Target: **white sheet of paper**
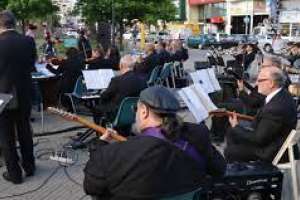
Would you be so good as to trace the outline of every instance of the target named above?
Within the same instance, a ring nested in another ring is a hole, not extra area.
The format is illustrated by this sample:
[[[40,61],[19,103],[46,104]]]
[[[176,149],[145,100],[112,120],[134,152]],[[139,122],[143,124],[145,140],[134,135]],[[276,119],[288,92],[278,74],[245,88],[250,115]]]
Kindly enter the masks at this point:
[[[0,107],[4,102],[1,98],[0,101]]]
[[[206,119],[209,115],[209,111],[211,111],[217,109],[217,108],[212,102],[209,97],[206,93],[202,88],[200,84],[195,84],[188,87],[181,89],[178,93],[186,104],[190,111],[193,115],[195,118],[197,122],[201,122]]]
[[[83,75],[86,83],[87,89],[95,89],[97,90],[102,89],[106,89],[108,86],[112,78],[115,76],[113,70],[109,69],[101,69],[97,70],[83,70]]]
[[[48,77],[51,77],[56,75],[54,74],[47,69],[46,67],[46,63],[42,63],[42,64],[37,63],[36,65],[35,63],[35,67],[37,71],[38,72],[39,72]]]
[[[188,108],[195,118],[197,123],[201,122],[207,118],[208,117],[208,113],[204,106],[203,105],[198,103],[197,100],[197,98],[190,88],[186,87],[188,88],[183,88],[182,90],[178,91],[178,93],[186,104]]]
[[[200,84],[195,84],[191,86],[192,89],[198,97],[201,102],[205,107],[208,112],[212,111],[217,109],[217,108],[213,102],[211,100],[209,96],[205,92],[202,88]]]
[[[214,92],[214,89],[211,83],[208,72],[206,69],[202,69],[204,70],[198,70],[189,74],[191,74],[192,81],[193,79],[194,84],[199,83],[206,93],[210,93]]]
[[[209,76],[209,77],[211,81],[213,87],[215,91],[217,91],[221,90],[221,88],[218,80],[215,74],[215,72],[213,68],[209,68],[207,69]]]

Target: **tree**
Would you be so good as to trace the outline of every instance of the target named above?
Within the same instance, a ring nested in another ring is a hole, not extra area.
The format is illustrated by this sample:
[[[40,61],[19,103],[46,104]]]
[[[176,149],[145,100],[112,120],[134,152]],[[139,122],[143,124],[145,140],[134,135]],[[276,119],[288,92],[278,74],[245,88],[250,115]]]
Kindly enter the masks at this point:
[[[8,0],[1,0],[0,3],[0,10],[5,9],[8,3]]]
[[[129,22],[133,19],[138,19],[146,23],[151,24],[156,24],[157,20],[161,20],[168,21],[175,19],[176,10],[175,6],[172,2],[172,0],[143,0],[145,1],[137,0],[78,0],[76,7],[76,12],[81,14],[85,19],[87,23],[93,26],[97,22],[103,22],[112,23],[112,13],[114,13],[114,22],[119,28],[120,35],[124,34],[123,33],[124,18]]]
[[[45,17],[48,15],[55,13],[59,8],[53,4],[51,0],[6,0],[7,2],[6,8],[12,11],[16,16],[18,20],[20,20],[22,28],[23,33],[25,33],[25,27],[29,20],[34,19],[40,19]]]

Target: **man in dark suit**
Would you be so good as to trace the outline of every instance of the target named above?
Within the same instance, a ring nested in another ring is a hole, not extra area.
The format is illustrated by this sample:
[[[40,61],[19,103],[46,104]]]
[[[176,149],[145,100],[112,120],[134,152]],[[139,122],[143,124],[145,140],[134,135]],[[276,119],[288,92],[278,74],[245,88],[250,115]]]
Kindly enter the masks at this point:
[[[17,136],[20,145],[21,155],[22,155],[21,164],[27,176],[33,175],[35,170],[35,165],[33,151],[32,130],[29,122],[31,107],[31,91],[32,87],[31,76],[31,70],[34,65],[36,56],[33,40],[25,36],[19,34],[15,29],[16,20],[13,14],[8,11],[2,11],[0,14],[0,92],[13,94],[13,99],[8,108],[4,111],[0,117],[0,141],[7,169],[7,172],[4,172],[3,176],[5,180],[10,181],[17,184],[22,182],[22,170],[19,164],[20,159],[19,159],[15,143],[15,136]]]
[[[140,92],[147,87],[147,79],[142,75],[133,70],[134,65],[135,61],[130,55],[125,55],[120,62],[120,75],[116,77],[112,78],[112,79],[108,87],[101,95],[100,101],[98,105],[96,106],[95,111],[99,116],[104,116],[110,120],[114,117],[117,111],[120,104],[125,97],[138,97]]]
[[[146,56],[143,60],[138,66],[136,69],[138,72],[145,75],[147,79],[150,77],[152,71],[159,63],[159,59],[158,55],[155,50],[155,45],[151,43],[147,44],[146,43],[145,50]]]
[[[85,168],[84,189],[87,194],[97,197],[99,199],[120,199],[124,200],[143,199],[159,199],[166,196],[171,196],[192,191],[200,187],[202,183],[206,183],[205,179],[208,175],[215,176],[223,176],[225,169],[225,160],[214,148],[209,139],[209,132],[207,128],[204,124],[199,124],[182,123],[176,116],[176,112],[179,108],[179,102],[169,90],[163,87],[155,87],[146,88],[141,92],[139,101],[137,105],[135,126],[136,136],[129,137],[127,141],[108,144],[111,140],[111,134],[115,134],[114,131],[107,131],[90,149],[90,158]]]
[[[227,141],[227,146],[225,150],[225,157],[229,162],[238,161],[260,160],[264,161],[271,162],[287,137],[291,130],[295,128],[297,123],[297,119],[296,106],[291,96],[284,88],[285,80],[285,76],[281,69],[274,66],[262,68],[257,79],[258,92],[261,94],[266,96],[264,105],[255,117],[251,127],[245,128],[239,125],[236,115],[235,116],[228,118],[232,128],[228,132],[226,137]]]
[[[166,49],[166,43],[162,41],[160,41],[157,45],[156,49],[158,58],[158,65],[163,66],[164,66],[164,64],[172,61],[171,55]]]

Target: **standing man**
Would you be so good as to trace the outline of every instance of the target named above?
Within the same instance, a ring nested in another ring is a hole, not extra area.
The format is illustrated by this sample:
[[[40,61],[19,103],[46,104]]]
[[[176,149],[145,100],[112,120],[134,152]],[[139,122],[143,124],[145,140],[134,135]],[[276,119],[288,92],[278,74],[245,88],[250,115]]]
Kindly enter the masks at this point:
[[[22,183],[22,168],[23,168],[27,176],[33,176],[35,169],[35,165],[33,153],[33,147],[32,132],[29,120],[31,108],[31,88],[32,84],[31,79],[31,70],[35,62],[36,50],[32,39],[29,38],[20,34],[15,30],[16,20],[12,12],[6,11],[2,11],[0,14],[0,93],[8,93],[13,95],[13,99],[6,110],[2,114],[0,117],[0,144],[3,151],[4,158],[7,169],[7,171],[2,174],[4,179],[13,183],[18,184]],[[16,147],[16,135],[19,142],[22,159],[19,159]]]

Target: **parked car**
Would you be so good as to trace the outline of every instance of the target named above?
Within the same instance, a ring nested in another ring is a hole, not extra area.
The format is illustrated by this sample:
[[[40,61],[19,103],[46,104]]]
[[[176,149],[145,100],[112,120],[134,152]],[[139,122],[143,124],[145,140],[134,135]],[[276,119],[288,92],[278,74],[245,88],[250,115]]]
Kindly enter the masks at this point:
[[[212,44],[217,42],[216,38],[213,35],[209,34],[201,34],[203,35],[192,36],[188,37],[187,42],[187,46],[190,48],[197,48],[201,49],[207,47]]]
[[[261,50],[262,49],[267,52],[270,52],[272,48],[272,39],[273,35],[269,34],[264,34],[266,35],[256,35],[256,37],[258,42],[258,46]]]
[[[64,33],[64,35],[68,37],[73,37],[78,38],[79,36],[78,32],[75,30],[70,30]]]

